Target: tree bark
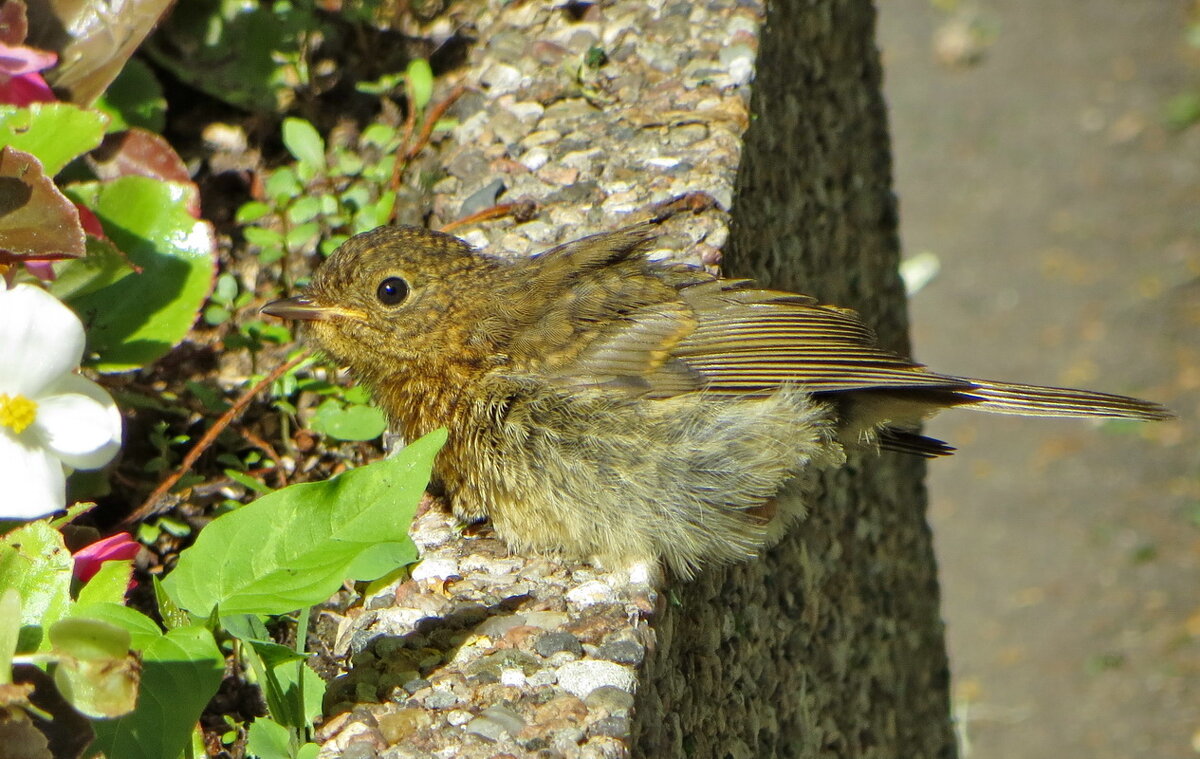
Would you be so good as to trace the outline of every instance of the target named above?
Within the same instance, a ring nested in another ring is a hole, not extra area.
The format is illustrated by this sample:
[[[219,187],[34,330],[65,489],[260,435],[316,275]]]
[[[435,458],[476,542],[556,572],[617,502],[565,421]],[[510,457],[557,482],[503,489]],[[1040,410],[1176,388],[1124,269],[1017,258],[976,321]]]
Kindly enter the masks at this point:
[[[845,468],[824,477],[824,494],[809,517],[761,561],[708,573],[692,583],[672,588],[678,599],[654,625],[659,645],[643,674],[637,702],[638,755],[649,757],[951,757],[956,752],[949,717],[948,677],[935,564],[925,513],[922,460],[888,453],[853,458]],[[908,350],[906,308],[898,270],[897,222],[879,55],[874,43],[874,8],[862,1],[808,3],[801,0],[775,0],[768,7],[734,204],[732,246],[725,258],[726,272],[858,310],[891,349]]]

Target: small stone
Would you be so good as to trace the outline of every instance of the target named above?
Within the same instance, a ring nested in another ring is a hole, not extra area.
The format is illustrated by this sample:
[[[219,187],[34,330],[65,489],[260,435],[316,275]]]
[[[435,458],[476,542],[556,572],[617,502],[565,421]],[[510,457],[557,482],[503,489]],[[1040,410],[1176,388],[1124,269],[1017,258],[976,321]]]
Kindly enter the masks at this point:
[[[610,603],[614,601],[616,596],[614,589],[607,584],[599,581],[591,581],[582,584],[567,593],[566,597],[569,602],[583,606],[589,606],[601,603]]]
[[[507,668],[501,670],[499,681],[502,685],[520,688],[525,685],[527,681],[525,674],[521,670],[513,668]]]
[[[581,660],[563,665],[557,669],[558,680],[561,687],[570,693],[580,698],[584,698],[597,688],[604,686],[611,686],[630,691],[635,683],[635,675],[632,669],[612,662],[599,660]]]
[[[544,629],[555,629],[566,623],[570,619],[568,615],[562,612],[542,611],[526,612],[523,615],[527,624]]]
[[[527,678],[527,685],[533,688],[540,688],[553,685],[557,683],[557,675],[553,670],[547,669],[532,675]]]
[[[516,90],[522,83],[523,77],[520,71],[515,67],[504,64],[494,64],[483,72],[480,77],[480,81],[490,88],[490,95],[494,97]]]
[[[475,628],[475,632],[492,639],[497,639],[502,637],[510,630],[526,623],[523,615],[517,614],[510,614],[506,615],[498,615],[490,617]]]
[[[579,169],[571,167],[555,165],[551,165],[543,166],[537,173],[538,178],[549,184],[561,186],[573,185],[577,180],[580,174]]]
[[[549,726],[554,723],[577,723],[588,716],[588,708],[583,701],[574,696],[564,694],[554,698],[537,708],[535,712],[534,724]]]
[[[420,690],[429,686],[429,681],[422,678],[418,678],[405,683],[404,683],[403,687],[411,696]]]
[[[434,725],[434,717],[423,709],[409,708],[403,708],[396,711],[375,716],[380,732],[388,744],[394,744],[407,739],[419,730],[426,729]]]
[[[530,171],[536,171],[546,165],[550,157],[549,151],[544,148],[539,146],[529,150],[517,160]]]
[[[583,650],[579,640],[574,634],[563,631],[549,632],[539,637],[534,644],[534,651],[543,656],[548,657],[556,653],[565,651],[573,654],[577,657],[582,656]]]
[[[736,44],[722,48],[719,54],[719,61],[725,68],[732,85],[737,86],[748,83],[753,77],[756,52],[747,44]]]
[[[505,706],[492,706],[482,710],[481,715],[502,725],[506,731],[513,735],[519,734],[526,724],[525,720],[514,710]]]
[[[448,723],[454,726],[460,726],[472,720],[473,716],[471,713],[464,710],[458,709],[448,713],[446,718]]]
[[[521,147],[530,148],[545,145],[561,140],[562,134],[555,130],[544,129],[532,132],[525,136],[520,142]]]
[[[585,699],[585,704],[591,709],[603,710],[610,714],[618,714],[632,709],[634,702],[633,694],[614,686],[602,686],[589,693]]]
[[[617,640],[602,644],[597,651],[597,657],[622,664],[637,665],[641,663],[645,654],[645,650],[643,646],[634,641],[628,640]]]
[[[455,705],[460,701],[454,693],[444,690],[434,690],[431,694],[426,697],[424,703],[425,707],[431,709],[445,709]]]
[[[498,741],[507,732],[504,727],[496,722],[483,717],[476,717],[466,724],[463,729],[467,732],[478,736],[486,740],[493,742]]]
[[[597,148],[570,151],[564,154],[559,161],[562,165],[578,169],[582,172],[590,172],[595,161],[603,157],[604,151]]]
[[[601,735],[615,737],[627,737],[630,733],[630,719],[626,716],[610,716],[597,721],[590,726],[588,731],[589,735]]]
[[[532,101],[523,101],[514,103],[507,109],[524,123],[536,123],[543,115],[545,111],[545,107],[539,103]]]
[[[435,579],[442,580],[460,578],[458,562],[452,559],[425,559],[413,567],[411,571],[411,578],[418,581]]]

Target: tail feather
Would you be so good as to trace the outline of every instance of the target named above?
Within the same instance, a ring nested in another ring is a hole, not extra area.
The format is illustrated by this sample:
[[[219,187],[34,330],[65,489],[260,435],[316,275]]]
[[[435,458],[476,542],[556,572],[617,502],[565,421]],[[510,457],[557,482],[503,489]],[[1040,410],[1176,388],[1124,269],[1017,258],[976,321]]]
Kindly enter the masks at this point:
[[[1163,420],[1173,418],[1172,412],[1161,404],[1126,396],[1074,389],[995,382],[983,380],[966,379],[972,388],[955,391],[955,395],[964,399],[970,408],[995,413],[1031,416],[1066,417],[1104,417],[1146,420]]]

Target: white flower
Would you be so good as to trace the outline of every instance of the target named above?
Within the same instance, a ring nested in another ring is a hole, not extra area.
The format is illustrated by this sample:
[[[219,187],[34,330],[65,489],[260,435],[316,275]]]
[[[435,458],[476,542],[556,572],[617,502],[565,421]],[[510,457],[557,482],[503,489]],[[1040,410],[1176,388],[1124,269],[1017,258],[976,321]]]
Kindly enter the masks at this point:
[[[121,417],[112,397],[96,383],[73,372],[82,359],[85,335],[79,318],[55,297],[36,287],[24,284],[5,290],[0,280],[0,518],[32,519],[65,507],[65,475],[72,469],[96,469],[111,461],[122,443]]]

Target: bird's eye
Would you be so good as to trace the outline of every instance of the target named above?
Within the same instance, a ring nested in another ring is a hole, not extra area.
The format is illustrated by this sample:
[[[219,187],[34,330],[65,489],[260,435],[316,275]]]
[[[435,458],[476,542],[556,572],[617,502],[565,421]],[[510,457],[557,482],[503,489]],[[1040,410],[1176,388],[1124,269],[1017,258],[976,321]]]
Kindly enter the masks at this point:
[[[386,306],[394,306],[400,304],[407,296],[409,292],[409,285],[405,280],[399,277],[390,277],[385,279],[379,284],[376,294],[379,301]]]

